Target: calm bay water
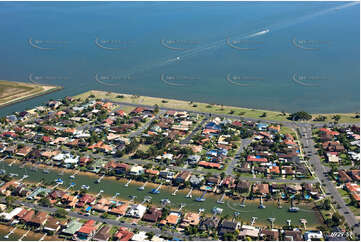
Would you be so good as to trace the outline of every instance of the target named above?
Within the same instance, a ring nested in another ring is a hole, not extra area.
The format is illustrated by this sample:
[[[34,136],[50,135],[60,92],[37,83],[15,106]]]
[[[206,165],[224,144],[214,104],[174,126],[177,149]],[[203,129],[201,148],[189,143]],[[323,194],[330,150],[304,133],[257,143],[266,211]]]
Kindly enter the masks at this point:
[[[336,2],[289,3],[283,2],[197,3],[193,2],[175,3],[140,2],[134,3],[90,3],[84,2],[61,3],[11,3],[1,2],[0,7],[0,79],[14,81],[37,82],[65,86],[61,91],[0,109],[2,115],[32,107],[52,98],[78,94],[91,89],[107,90],[116,92],[199,101],[246,107],[291,111],[305,110],[311,112],[354,112],[359,110],[360,87],[359,52],[359,4],[335,10],[327,10],[350,3]]]

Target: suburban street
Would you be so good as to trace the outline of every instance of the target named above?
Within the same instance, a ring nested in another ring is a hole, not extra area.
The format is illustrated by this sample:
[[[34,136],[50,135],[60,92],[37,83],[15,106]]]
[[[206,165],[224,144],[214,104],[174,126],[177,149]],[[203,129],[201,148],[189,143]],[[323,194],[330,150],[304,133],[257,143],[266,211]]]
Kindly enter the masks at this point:
[[[239,154],[243,152],[243,151],[252,141],[252,139],[250,138],[246,139],[242,139],[241,142],[239,149],[236,152],[236,153],[231,162],[228,166],[225,173],[227,175],[232,175],[233,170],[236,165],[238,162],[237,156],[239,156]]]
[[[141,135],[144,131],[145,130],[150,126],[153,121],[158,119],[164,112],[165,114],[165,111],[164,110],[160,110],[158,114],[146,122],[144,125],[133,132],[129,134],[129,138],[137,137],[137,136]]]
[[[350,209],[346,205],[343,199],[337,190],[335,186],[329,179],[327,175],[329,169],[322,165],[320,158],[314,146],[315,144],[312,138],[312,134],[311,125],[303,126],[298,126],[302,135],[301,140],[306,154],[311,152],[311,156],[309,161],[312,166],[313,164],[313,169],[316,175],[316,178],[323,187],[327,195],[331,196],[332,200],[336,201],[340,208],[336,210],[338,210],[340,214],[344,216],[347,223],[356,235],[360,235],[360,228],[358,225],[359,223]]]
[[[198,127],[195,127],[189,135],[180,142],[181,145],[186,144],[188,144],[194,135],[202,128],[205,123],[210,118],[206,117],[196,126]]]

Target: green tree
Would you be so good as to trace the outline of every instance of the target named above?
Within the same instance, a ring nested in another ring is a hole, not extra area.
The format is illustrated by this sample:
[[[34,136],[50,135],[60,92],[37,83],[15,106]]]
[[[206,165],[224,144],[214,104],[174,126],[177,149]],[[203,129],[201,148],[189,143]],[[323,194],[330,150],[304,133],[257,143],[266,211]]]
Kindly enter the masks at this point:
[[[5,199],[6,204],[8,207],[12,207],[16,199],[14,198],[16,197],[11,196],[7,196]]]
[[[331,201],[329,199],[325,199],[323,203],[323,207],[322,205],[323,209],[328,210],[332,209],[331,208]]]
[[[160,105],[156,104],[154,106],[154,112],[157,113],[159,112],[159,106]]]
[[[335,115],[331,118],[334,120],[336,121],[334,122],[338,122],[341,118],[341,116],[339,115]]]
[[[58,208],[55,212],[55,217],[60,218],[65,218],[68,214],[68,212],[64,209],[62,208]]]
[[[39,204],[44,207],[50,207],[51,205],[51,204],[48,198],[44,197],[39,200]]]
[[[335,226],[338,226],[343,224],[344,222],[344,217],[340,215],[340,214],[336,212],[336,214],[335,212],[332,216],[332,220]]]
[[[312,117],[313,116],[308,113],[304,111],[300,111],[298,112],[292,113],[288,118],[288,119],[296,121],[303,120],[310,120]]]
[[[148,240],[151,240],[154,236],[155,235],[154,232],[150,231],[151,232],[147,232],[146,235]]]

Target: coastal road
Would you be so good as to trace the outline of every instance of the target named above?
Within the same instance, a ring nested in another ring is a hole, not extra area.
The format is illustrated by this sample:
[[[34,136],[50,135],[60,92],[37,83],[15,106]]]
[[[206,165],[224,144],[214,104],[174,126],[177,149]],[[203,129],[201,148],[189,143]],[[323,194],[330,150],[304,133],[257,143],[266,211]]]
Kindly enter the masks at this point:
[[[327,175],[329,168],[325,168],[322,164],[319,156],[316,149],[314,147],[315,144],[312,138],[312,133],[311,126],[309,125],[305,127],[303,126],[299,127],[300,132],[305,135],[301,135],[301,141],[303,145],[305,153],[311,153],[311,157],[309,163],[313,165],[313,169],[316,175],[316,178],[323,187],[327,195],[331,196],[334,201],[336,201],[340,208],[338,209],[339,213],[345,217],[346,222],[350,227],[353,231],[355,235],[360,235],[360,227],[358,226],[359,222],[355,217],[351,210],[347,207],[345,202],[337,190],[334,184],[330,180]]]
[[[237,115],[223,114],[218,114],[207,112],[202,112],[184,109],[170,108],[163,107],[159,107],[160,110],[167,110],[165,111],[172,110],[182,112],[186,112],[204,115],[210,117],[212,116],[217,117],[222,117],[232,119],[239,119],[251,121],[261,121],[267,123],[281,123],[290,125],[294,123],[293,121],[271,121],[262,119],[250,118],[244,118]],[[142,104],[136,104],[124,102],[121,102],[108,99],[104,99],[104,101],[111,102],[120,105],[132,106],[137,107],[139,106],[149,108],[154,108],[154,106]]]
[[[239,156],[241,152],[242,153],[244,149],[248,147],[252,141],[252,138],[248,138],[246,139],[242,139],[241,142],[239,149],[236,152],[236,153],[231,162],[228,166],[225,173],[227,176],[232,175],[233,170],[237,163],[238,163],[238,159],[237,156]]]
[[[126,227],[132,229],[139,229],[140,231],[151,232],[152,232],[157,235],[163,235],[167,236],[176,237],[185,240],[189,240],[189,238],[183,234],[182,233],[166,231],[165,230],[161,230],[157,228],[140,225],[132,224],[129,223],[116,220],[108,219],[90,215],[89,216],[83,215],[77,213],[72,211],[68,211],[68,216],[75,218],[89,220],[94,220],[98,222],[109,224],[115,226],[119,226]],[[21,205],[37,210],[41,210],[50,213],[54,213],[57,209],[58,208],[48,207],[44,207],[37,204],[35,204],[23,201],[15,201],[15,204],[19,206]]]
[[[287,126],[297,125],[301,127],[302,126],[306,127],[312,124],[315,127],[322,127],[325,125],[332,125],[332,123],[313,123],[309,122],[291,121],[272,121],[264,119],[258,118],[251,118],[241,117],[238,115],[222,114],[218,114],[207,112],[202,112],[184,109],[170,108],[163,107],[159,107],[160,110],[167,110],[165,111],[172,110],[182,112],[186,112],[200,114],[208,116],[221,117],[232,119],[240,119],[248,121],[261,122],[271,124],[283,124]],[[112,102],[116,104],[130,106],[138,107],[139,106],[150,108],[154,108],[154,106],[142,104],[136,104],[124,102],[121,102],[108,99],[104,99],[104,101]],[[344,126],[355,125],[355,123],[340,123],[336,125],[339,126]]]

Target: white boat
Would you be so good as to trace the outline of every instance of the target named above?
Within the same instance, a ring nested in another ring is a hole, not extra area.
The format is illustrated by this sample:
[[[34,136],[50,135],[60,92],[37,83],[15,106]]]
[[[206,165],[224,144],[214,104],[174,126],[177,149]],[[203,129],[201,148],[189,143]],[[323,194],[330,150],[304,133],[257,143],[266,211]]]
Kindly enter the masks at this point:
[[[291,212],[298,212],[299,210],[299,208],[297,207],[290,207],[288,211]]]
[[[73,175],[70,176],[71,179],[75,179],[75,176]]]
[[[168,199],[162,199],[161,202],[163,204],[170,204],[170,200]]]
[[[82,185],[81,188],[84,189],[88,190],[90,187],[87,185]]]

